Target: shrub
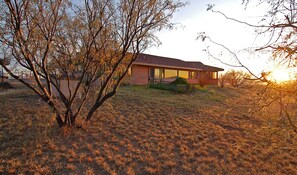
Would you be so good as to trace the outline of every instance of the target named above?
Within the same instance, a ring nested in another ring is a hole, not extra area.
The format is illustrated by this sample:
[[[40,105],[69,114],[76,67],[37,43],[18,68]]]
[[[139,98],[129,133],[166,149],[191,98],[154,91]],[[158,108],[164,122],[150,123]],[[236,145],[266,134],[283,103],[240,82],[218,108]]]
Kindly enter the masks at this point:
[[[175,91],[176,90],[175,86],[172,84],[168,84],[158,83],[156,84],[150,84],[150,86],[148,87],[162,90]]]
[[[152,88],[164,90],[167,90],[173,92],[180,93],[184,93],[192,91],[194,88],[191,87],[189,83],[188,83],[186,79],[178,77],[175,81],[174,81],[169,84],[160,83],[156,84],[152,84],[148,87]]]
[[[11,89],[14,87],[9,84],[11,83],[6,82],[0,82],[0,89]]]
[[[189,85],[188,81],[186,79],[179,77],[177,77],[175,81],[171,82],[171,84],[180,85]]]

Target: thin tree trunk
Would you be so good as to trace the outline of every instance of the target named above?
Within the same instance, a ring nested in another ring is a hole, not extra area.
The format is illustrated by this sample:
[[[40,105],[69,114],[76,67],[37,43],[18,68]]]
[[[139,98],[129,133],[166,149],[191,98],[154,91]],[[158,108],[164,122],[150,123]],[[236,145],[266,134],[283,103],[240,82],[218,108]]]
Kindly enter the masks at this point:
[[[61,114],[56,114],[56,120],[60,128],[64,126],[64,123],[60,115]]]
[[[67,109],[66,113],[65,114],[64,122],[63,122],[65,126],[69,126],[70,127],[75,125],[75,120],[76,118],[73,114],[73,113],[71,109]]]
[[[90,110],[88,113],[87,117],[86,117],[85,121],[89,121],[94,113],[98,107],[97,108],[95,104]]]
[[[48,103],[48,104],[56,115],[56,120],[58,124],[58,125],[60,128],[64,126],[65,126],[65,125],[61,116],[59,112],[58,111],[58,110],[53,102],[54,101],[50,101],[43,99],[45,98],[42,98],[44,101]]]

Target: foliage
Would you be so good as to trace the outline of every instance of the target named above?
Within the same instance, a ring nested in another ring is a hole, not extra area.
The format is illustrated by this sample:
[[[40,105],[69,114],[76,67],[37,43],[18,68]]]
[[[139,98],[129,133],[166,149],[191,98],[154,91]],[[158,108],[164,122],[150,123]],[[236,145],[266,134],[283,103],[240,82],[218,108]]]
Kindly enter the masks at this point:
[[[173,84],[178,85],[178,84],[183,85],[181,84],[185,85],[189,85],[188,81],[186,79],[179,77],[177,77],[174,81],[169,84]]]
[[[178,93],[184,93],[189,92],[193,90],[190,86],[182,84],[169,84],[161,83],[158,83],[154,84],[150,84],[149,87],[152,88],[163,90],[165,90]]]
[[[193,91],[195,88],[195,87],[190,85],[185,78],[178,77],[172,82],[168,83],[164,83],[150,84],[149,87],[163,90],[167,90],[173,92],[180,93],[184,93]]]
[[[156,44],[157,39],[153,32],[172,27],[170,19],[175,11],[185,4],[178,1],[168,0],[128,0],[124,1],[96,0],[87,0],[82,3],[75,4],[67,0],[43,1],[0,1],[0,32],[1,54],[4,58],[0,60],[0,65],[14,78],[20,81],[36,93],[44,101],[49,105],[56,115],[56,120],[60,127],[74,125],[78,116],[85,116],[85,122],[89,121],[94,113],[104,102],[115,94],[119,85],[127,73],[130,66],[140,53],[153,44]],[[15,72],[19,70],[26,70],[33,76],[32,81],[25,81]],[[10,60],[13,65],[7,67],[6,60]]]

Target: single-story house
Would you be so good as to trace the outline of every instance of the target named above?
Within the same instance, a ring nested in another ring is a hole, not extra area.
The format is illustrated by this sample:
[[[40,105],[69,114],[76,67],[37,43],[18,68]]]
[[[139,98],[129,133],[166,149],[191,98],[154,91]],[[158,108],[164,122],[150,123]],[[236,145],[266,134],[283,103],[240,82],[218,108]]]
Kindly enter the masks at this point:
[[[205,65],[200,62],[189,62],[177,59],[158,56],[145,54],[139,54],[139,55],[130,68],[128,74],[124,79],[123,83],[133,85],[146,85],[152,83],[168,83],[174,81],[177,77],[181,77],[186,79],[190,84],[207,85],[218,85],[218,72],[223,70],[223,69],[211,66]],[[64,94],[68,97],[69,95],[69,90],[74,91],[75,88],[78,82],[78,78],[80,77],[80,73],[78,71],[76,74],[71,76],[69,83],[67,80],[65,75],[59,76],[59,87]],[[52,86],[54,95],[58,95],[56,88]],[[56,78],[53,74],[52,78]],[[99,84],[99,79],[97,83]]]
[[[218,72],[225,70],[220,68],[212,66],[206,65],[200,62],[185,61],[177,59],[146,54],[139,54],[138,58],[134,61],[124,82],[133,85],[146,85],[150,83],[156,83],[160,82],[166,83],[174,81],[177,77],[181,77],[186,79],[190,84],[205,85],[218,85]]]

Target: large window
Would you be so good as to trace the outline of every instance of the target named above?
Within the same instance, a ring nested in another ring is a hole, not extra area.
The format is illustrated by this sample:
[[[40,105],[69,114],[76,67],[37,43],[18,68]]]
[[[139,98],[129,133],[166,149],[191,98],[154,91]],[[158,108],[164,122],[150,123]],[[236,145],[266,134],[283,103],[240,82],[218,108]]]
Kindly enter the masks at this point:
[[[185,71],[179,70],[178,75],[179,77],[187,79],[189,78],[189,71]]]
[[[155,68],[154,77],[154,78],[161,79],[164,77],[164,70],[160,68]]]
[[[149,74],[150,76],[150,78],[160,79],[164,78],[164,69],[160,68],[150,68]]]
[[[165,78],[173,78],[177,77],[177,70],[169,69],[165,69]]]

